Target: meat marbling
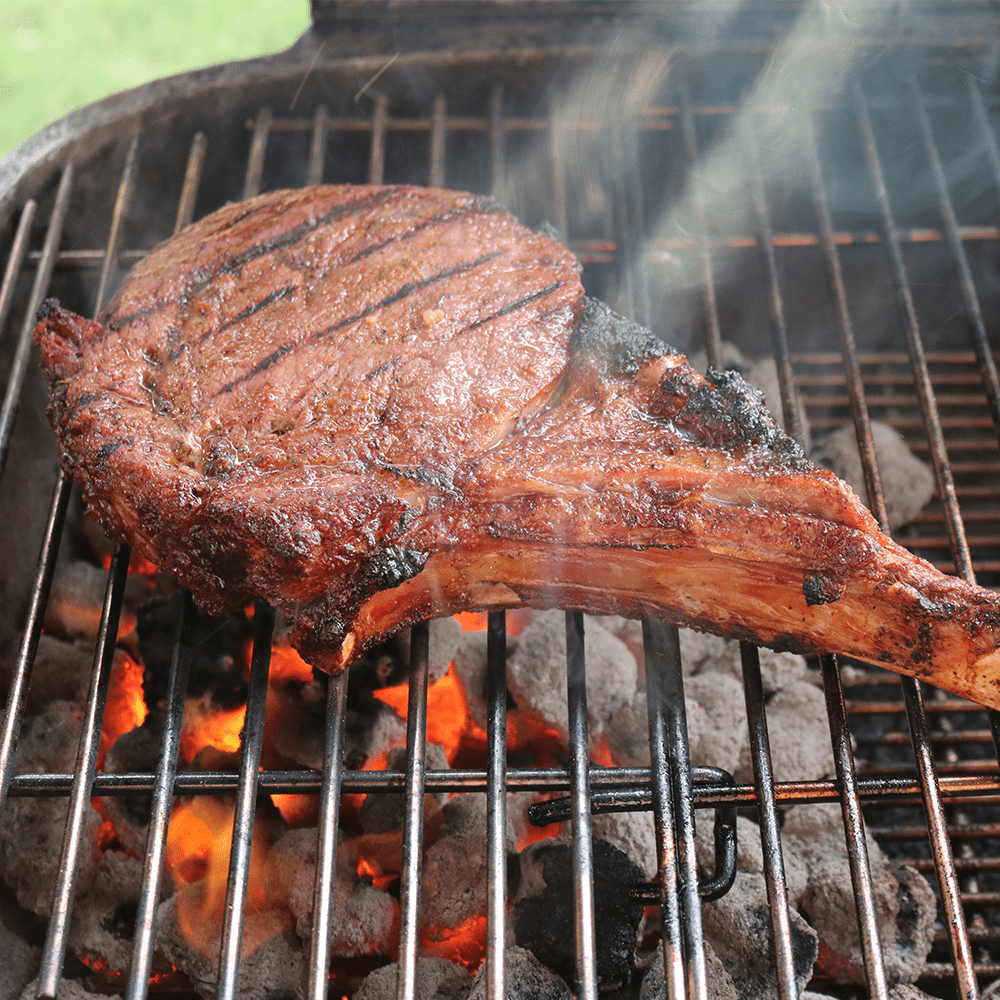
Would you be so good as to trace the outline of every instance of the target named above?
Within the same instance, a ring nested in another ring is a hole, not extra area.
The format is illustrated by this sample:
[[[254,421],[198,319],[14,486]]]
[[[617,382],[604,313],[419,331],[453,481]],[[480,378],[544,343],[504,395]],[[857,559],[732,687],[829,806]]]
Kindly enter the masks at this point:
[[[732,373],[697,374],[677,352],[583,293],[578,264],[568,249],[474,195],[408,187],[329,186],[268,194],[215,212],[154,249],[134,270],[97,324],[46,302],[36,327],[63,468],[81,483],[88,509],[110,532],[180,579],[209,612],[239,607],[258,594],[295,618],[293,640],[309,662],[337,672],[377,641],[421,619],[472,609],[558,606],[662,619],[783,649],[836,651],[920,677],[982,703],[1000,708],[1000,599],[992,592],[943,574],[887,538],[849,487],[809,462],[766,412],[760,394]]]

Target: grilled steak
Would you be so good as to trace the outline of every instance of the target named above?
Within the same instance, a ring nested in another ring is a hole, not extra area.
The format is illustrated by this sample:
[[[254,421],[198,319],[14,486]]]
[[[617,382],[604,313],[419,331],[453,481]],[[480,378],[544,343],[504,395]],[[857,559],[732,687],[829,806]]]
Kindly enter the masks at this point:
[[[663,619],[784,649],[838,651],[922,677],[981,702],[1000,707],[1000,601],[995,594],[942,574],[888,539],[847,486],[809,463],[766,412],[759,394],[733,374],[697,375],[679,354],[583,293],[576,262],[566,248],[473,195],[413,188],[332,186],[265,195],[214,213],[160,246],[140,263],[97,324],[47,303],[36,331],[51,392],[50,411],[66,472],[81,482],[88,509],[112,534],[177,576],[210,612],[241,606],[258,594],[295,616],[294,641],[308,661],[334,672],[386,635],[423,618],[471,609],[553,605]]]

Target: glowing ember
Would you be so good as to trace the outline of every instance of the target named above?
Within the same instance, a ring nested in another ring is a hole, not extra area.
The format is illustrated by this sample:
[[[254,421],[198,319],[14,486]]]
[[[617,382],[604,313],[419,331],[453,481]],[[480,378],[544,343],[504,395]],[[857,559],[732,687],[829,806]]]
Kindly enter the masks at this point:
[[[435,927],[424,930],[421,935],[421,949],[424,954],[444,958],[454,963],[464,965],[473,974],[482,963],[486,950],[487,920],[485,915],[474,914],[454,928]]]
[[[451,663],[447,674],[429,686],[427,696],[427,742],[441,744],[450,763],[455,759],[464,739],[470,737],[485,742],[486,734],[471,721],[462,687]],[[374,696],[388,705],[405,721],[408,713],[408,684],[403,684],[374,690]]]
[[[205,747],[212,747],[223,752],[236,753],[240,750],[240,738],[245,719],[246,704],[230,709],[222,709],[212,704],[210,694],[196,699],[188,699],[185,709],[181,740],[181,755],[187,764]]]
[[[122,651],[117,651],[112,669],[105,709],[97,765],[101,767],[107,752],[119,737],[142,725],[148,713],[143,694],[143,667]]]

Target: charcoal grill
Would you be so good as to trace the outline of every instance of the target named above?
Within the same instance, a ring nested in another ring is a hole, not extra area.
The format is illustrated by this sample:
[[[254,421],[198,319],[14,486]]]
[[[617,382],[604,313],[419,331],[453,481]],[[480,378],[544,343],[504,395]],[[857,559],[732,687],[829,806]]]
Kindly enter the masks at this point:
[[[86,808],[91,797],[150,792],[154,801],[128,996],[148,993],[156,902],[172,797],[226,792],[237,798],[217,995],[236,997],[255,802],[262,792],[306,792],[320,797],[319,856],[308,991],[316,999],[328,993],[328,933],[340,795],[404,790],[407,804],[401,899],[399,996],[416,996],[423,792],[486,792],[489,804],[488,996],[504,997],[505,791],[519,789],[565,794],[546,814],[572,816],[578,994],[596,997],[590,815],[599,809],[655,809],[660,880],[634,893],[661,906],[666,996],[706,997],[700,898],[725,890],[725,871],[699,885],[693,842],[695,813],[749,808],[759,820],[775,944],[772,959],[781,998],[796,996],[778,811],[794,803],[839,802],[844,815],[869,996],[887,998],[864,833],[866,823],[892,855],[907,858],[937,885],[939,937],[920,986],[937,995],[971,997],[1000,975],[1000,793],[995,752],[1000,723],[976,706],[874,669],[846,672],[829,656],[821,660],[836,775],[793,785],[772,780],[765,700],[755,648],[742,648],[754,778],[749,786],[689,765],[677,632],[651,622],[644,626],[652,767],[599,769],[588,762],[583,617],[567,612],[570,760],[567,768],[508,768],[505,753],[505,628],[503,613],[489,615],[489,744],[487,769],[439,771],[425,767],[427,630],[413,630],[406,771],[362,772],[342,767],[346,678],[329,682],[324,772],[259,770],[273,613],[259,603],[239,772],[176,773],[186,679],[183,656],[173,656],[158,764],[153,772],[95,773],[95,759],[130,552],[119,545],[112,560],[76,768],[72,773],[18,773],[13,764],[20,722],[71,494],[39,416],[42,395],[30,344],[32,317],[47,294],[83,314],[95,314],[130,265],[176,228],[233,198],[314,182],[407,182],[501,193],[529,225],[554,224],[581,259],[588,292],[611,301],[675,344],[721,364],[723,339],[776,358],[788,430],[802,437],[792,391],[801,395],[813,432],[854,422],[873,511],[887,523],[870,426],[874,416],[892,422],[936,471],[937,496],[899,540],[943,568],[988,586],[1000,581],[999,388],[996,371],[1000,173],[994,79],[1000,18],[990,3],[917,4],[861,36],[858,56],[803,108],[757,107],[741,140],[744,192],[739,211],[720,217],[707,176],[696,171],[754,96],[754,82],[808,5],[759,3],[710,17],[699,4],[577,3],[313,3],[314,28],[286,54],[175,77],[96,104],[39,133],[0,164],[0,221],[6,266],[0,297],[5,396],[0,417],[0,450],[11,571],[5,594],[11,675],[0,745],[0,807],[12,796],[66,796],[69,808],[59,879],[39,973],[38,996],[55,996],[62,973]],[[575,89],[582,73],[594,67],[644,93],[641,106],[617,99],[618,119],[594,117]],[[796,120],[793,175],[776,187],[769,120]],[[821,56],[847,44],[837,10],[830,10],[831,35],[813,45]],[[593,157],[596,205],[581,196],[577,157]],[[25,484],[52,489],[47,515],[36,517]],[[687,204],[694,226],[656,224],[676,204]]]

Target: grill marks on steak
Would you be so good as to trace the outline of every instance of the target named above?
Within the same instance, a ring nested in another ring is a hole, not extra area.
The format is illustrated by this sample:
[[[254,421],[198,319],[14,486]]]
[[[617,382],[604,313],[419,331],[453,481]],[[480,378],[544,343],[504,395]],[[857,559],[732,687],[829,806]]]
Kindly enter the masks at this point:
[[[294,640],[309,661],[335,671],[388,633],[426,617],[471,608],[562,605],[600,612],[649,615],[787,649],[839,651],[913,673],[987,704],[1000,705],[1000,603],[994,594],[938,572],[886,538],[848,487],[810,464],[767,414],[759,394],[730,373],[701,376],[647,332],[583,296],[576,262],[567,249],[471,195],[410,188],[325,187],[268,195],[216,212],[153,251],[135,270],[98,325],[51,306],[35,331],[51,387],[51,413],[66,470],[81,481],[88,506],[113,534],[178,576],[210,611],[242,605],[257,593],[296,616]]]

